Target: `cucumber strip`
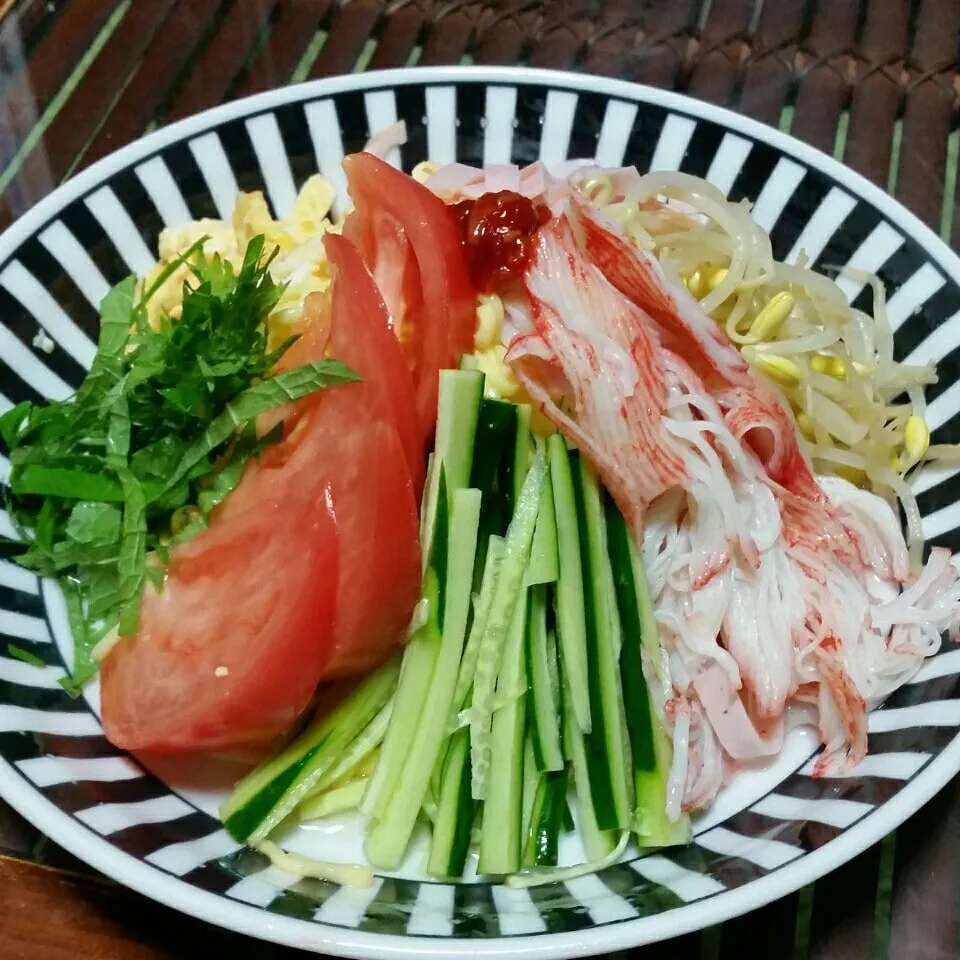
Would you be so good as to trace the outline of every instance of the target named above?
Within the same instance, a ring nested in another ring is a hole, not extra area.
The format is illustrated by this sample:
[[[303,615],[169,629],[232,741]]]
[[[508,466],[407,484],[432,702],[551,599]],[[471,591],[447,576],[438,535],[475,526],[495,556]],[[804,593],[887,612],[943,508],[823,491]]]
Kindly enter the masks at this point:
[[[585,735],[580,730],[573,715],[572,702],[569,686],[565,684],[564,695],[565,707],[564,714],[565,742],[570,749],[577,798],[579,834],[588,861],[599,860],[610,853],[616,845],[616,837],[614,831],[604,831],[599,828],[594,808],[584,739]]]
[[[441,648],[447,599],[448,529],[452,499],[463,486],[471,471],[475,434],[484,381],[483,373],[445,370],[440,373],[436,448],[430,456],[421,512],[421,542],[424,564],[424,578],[420,601],[414,615],[415,629],[405,649],[395,711],[397,721],[390,724],[385,735],[379,762],[361,806],[364,813],[379,819],[393,795],[415,736]]]
[[[526,837],[529,829],[535,797],[540,779],[540,774],[537,767],[533,751],[533,746],[530,731],[529,724],[524,741],[523,768],[522,803],[521,837]]]
[[[486,551],[486,561],[479,593],[475,600],[473,620],[460,664],[454,697],[451,727],[456,727],[458,721],[457,714],[465,706],[474,678],[480,646],[489,617],[494,591],[498,576],[504,548],[504,540],[498,536],[491,536]]]
[[[427,866],[427,874],[442,879],[459,878],[463,872],[471,841],[471,832],[476,806],[470,794],[469,743],[469,733],[464,727],[452,736],[442,774],[438,808],[433,829]]]
[[[481,490],[483,497],[478,548],[474,571],[474,591],[480,590],[482,574],[486,566],[486,554],[490,536],[504,537],[513,512],[514,503],[513,488],[513,469],[518,423],[517,408],[514,404],[486,398],[481,403],[475,436],[470,486]]]
[[[375,747],[372,751],[342,774],[335,778],[331,776],[332,771],[328,772],[303,799],[303,803],[321,794],[340,787],[349,782],[362,780],[366,786],[376,767],[379,757],[379,748]],[[340,761],[335,766],[340,767]]]
[[[444,466],[451,496],[455,491],[469,487],[478,414],[483,397],[484,375],[478,371],[442,370],[439,376],[438,413],[435,447]]]
[[[526,696],[522,695],[493,713],[488,788],[484,804],[484,827],[481,832],[478,871],[483,874],[504,875],[519,870],[522,840],[523,748],[526,718]],[[502,660],[498,682],[512,689],[524,686],[524,642],[526,629],[526,597],[524,593],[517,602]]]
[[[663,847],[689,844],[692,839],[692,826],[688,814],[681,814],[676,821],[671,820],[666,810],[666,791],[673,754],[672,740],[658,721],[654,729],[654,748],[656,756],[656,765],[653,771],[634,770],[634,784],[636,797],[633,830],[641,847]]]
[[[579,730],[589,734],[592,728],[588,675],[587,638],[583,590],[583,574],[580,549],[580,534],[569,455],[564,438],[558,432],[546,440],[554,502],[558,547],[559,576],[555,596],[557,631],[564,671],[570,691],[572,708]]]
[[[688,843],[691,836],[690,819],[685,815],[672,822],[666,813],[666,787],[672,760],[672,743],[655,712],[643,671],[641,649],[646,647],[655,663],[659,657],[659,639],[646,573],[640,553],[622,515],[609,495],[605,503],[609,555],[612,566],[623,639],[621,654],[621,672],[627,724],[629,730],[635,792],[634,831],[641,846],[665,846]]]
[[[338,760],[393,694],[400,669],[400,657],[394,657],[363,681],[338,705],[328,714],[315,718],[301,735],[281,753],[257,768],[241,781],[220,809],[226,830],[239,841],[255,845],[265,838],[274,827],[292,811],[321,778]]]
[[[524,580],[525,585],[530,586],[557,582],[559,578],[559,565],[557,531],[552,483],[549,472],[545,478],[544,490],[532,546],[530,562]]]
[[[520,596],[523,592],[522,579],[528,562],[545,473],[545,465],[542,453],[538,451],[533,464],[525,479],[505,541],[499,574],[494,590],[489,617],[481,640],[474,681],[470,723],[472,779],[471,789],[474,799],[485,799],[490,762],[490,743],[494,694],[497,675],[504,645]]]
[[[362,762],[372,755],[382,742],[387,730],[395,701],[395,694],[388,701],[338,761],[318,783],[313,793],[321,792],[336,784]]]
[[[513,507],[514,492],[513,481],[513,467],[518,425],[518,406],[508,402],[484,398],[480,405],[475,433],[470,485],[486,494],[482,514],[484,525],[493,514],[498,519],[492,532],[502,535],[507,527]]]
[[[528,588],[528,611],[525,648],[527,673],[530,695],[530,720],[531,738],[537,769],[541,772],[561,770],[565,766],[561,742],[560,705],[558,695],[556,651],[550,644],[551,637],[547,627],[547,587],[544,583]]]
[[[439,498],[439,483],[441,472],[446,482],[448,510],[453,494],[469,485],[478,415],[482,398],[484,377],[479,371],[444,370],[439,375],[438,413],[435,448],[430,462],[421,518],[421,545],[426,563],[432,551]]]
[[[536,448],[530,429],[532,414],[532,407],[527,404],[515,405],[517,421],[517,429],[513,454],[512,481],[513,509],[515,509],[523,488],[524,482],[531,465],[533,454]]]
[[[564,883],[588,875],[598,873],[617,863],[626,851],[630,834],[624,830],[615,846],[605,856],[568,867],[527,871],[507,877],[504,884],[509,888],[520,889],[549,884]]]
[[[549,687],[553,701],[557,706],[558,728],[560,738],[561,750],[564,760],[569,759],[563,754],[562,741],[563,726],[559,718],[562,711],[562,695],[560,679],[557,642],[555,629],[551,616],[553,609],[551,598],[551,591],[548,587],[545,603],[547,616],[546,645],[546,657]]]
[[[594,810],[601,830],[619,830],[630,826],[632,779],[627,763],[619,659],[620,636],[613,581],[609,558],[601,487],[587,459],[574,452],[570,456],[578,518],[583,538],[581,542],[581,562],[583,570],[583,591],[587,630],[588,676],[592,729],[584,738]]]
[[[572,833],[576,828],[571,809],[569,804],[569,800],[565,801],[562,817],[562,832],[566,834]]]
[[[617,603],[624,643],[621,653],[621,673],[634,769],[651,771],[656,765],[649,693],[642,669],[641,647],[644,630],[641,620],[639,590],[647,591],[646,582],[635,577],[630,535],[625,521],[615,503],[608,497],[605,504],[608,550],[613,572]]]
[[[364,794],[367,784],[366,780],[358,779],[307,798],[298,808],[298,815],[301,822],[318,819],[358,808]]]
[[[566,802],[568,783],[567,769],[565,768],[541,776],[536,795],[524,853],[523,865],[529,867],[541,867],[556,866],[558,859],[558,845]]]
[[[365,852],[371,863],[385,869],[395,869],[403,857],[430,783],[430,778],[448,736],[448,723],[465,636],[481,502],[480,491],[462,488],[454,493],[449,536],[445,614],[441,646],[414,739],[403,765],[395,792],[390,795],[382,815],[371,827],[366,837]]]
[[[361,805],[361,810],[376,819],[381,816],[389,800],[395,792],[399,778],[417,731],[435,669],[441,641],[436,615],[436,601],[431,606],[428,601],[428,620],[417,630],[404,649],[393,711],[384,738],[378,762]]]

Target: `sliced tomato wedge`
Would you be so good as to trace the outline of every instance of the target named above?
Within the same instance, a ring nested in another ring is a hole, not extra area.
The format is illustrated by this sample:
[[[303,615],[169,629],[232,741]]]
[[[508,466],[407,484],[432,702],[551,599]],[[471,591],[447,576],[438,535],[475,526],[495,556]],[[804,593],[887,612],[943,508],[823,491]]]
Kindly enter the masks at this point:
[[[144,594],[139,631],[135,637],[121,639],[101,667],[101,701],[105,734],[114,745],[129,750],[170,751],[223,749],[267,740],[291,726],[310,701],[318,681],[330,659],[338,557],[337,529],[331,509],[322,496],[311,495],[294,504],[268,505],[241,523],[215,523],[191,542],[182,571],[172,562],[162,593],[150,588]]]
[[[460,241],[459,229],[451,209],[428,189],[373,155],[359,152],[343,161],[354,209],[345,226],[345,234],[356,243],[383,292],[399,339],[406,345],[408,357],[413,357],[418,416],[423,437],[431,435],[435,424],[439,369],[457,364],[463,353],[472,351],[475,322],[476,297]],[[400,228],[406,244],[397,239],[396,227]],[[419,290],[412,287],[419,279]]]
[[[382,358],[373,340],[358,336],[352,342],[350,364],[364,379],[321,395],[318,403],[301,415],[291,432],[257,464],[251,464],[239,488],[225,501],[219,516],[242,516],[248,502],[282,503],[288,491],[311,482],[310,478],[323,476],[340,535],[337,606],[332,642],[333,657],[323,679],[354,674],[380,663],[403,640],[420,588],[419,516],[405,452],[393,420],[382,413],[383,387],[377,382]],[[339,338],[338,324],[350,315],[335,313],[331,344]]]
[[[324,241],[328,259],[337,270],[333,293],[332,313],[336,320],[330,335],[329,346],[331,354],[358,371],[364,370],[365,402],[373,399],[376,418],[388,420],[394,424],[405,454],[415,496],[419,498],[425,467],[425,451],[418,427],[414,385],[399,342],[391,329],[389,316],[379,290],[355,246],[340,235],[328,234]]]
[[[337,596],[331,657],[323,674],[323,680],[359,675],[382,663],[404,640],[419,593],[421,575],[418,510],[410,482],[402,480],[405,470],[404,453],[392,424],[380,420],[357,430],[330,453],[338,459],[327,468],[331,494],[340,540]],[[343,402],[339,414],[342,426],[356,422],[356,408]],[[328,409],[324,417],[328,430],[333,424],[333,413]]]

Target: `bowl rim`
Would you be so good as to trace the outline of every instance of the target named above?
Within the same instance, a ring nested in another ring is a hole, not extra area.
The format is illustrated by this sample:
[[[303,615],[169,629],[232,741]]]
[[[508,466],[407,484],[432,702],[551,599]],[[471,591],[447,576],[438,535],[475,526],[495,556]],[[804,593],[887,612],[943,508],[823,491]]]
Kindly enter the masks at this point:
[[[182,913],[247,935],[303,949],[368,960],[388,958],[521,957],[531,960],[584,956],[625,949],[693,932],[757,909],[831,872],[883,838],[940,791],[960,769],[960,738],[959,734],[890,800],[878,806],[834,840],[759,879],[700,901],[693,901],[659,914],[589,927],[581,931],[489,939],[378,934],[280,916],[195,887],[113,846],[109,840],[73,819],[40,794],[5,758],[0,757],[0,793],[21,815],[71,853],[122,884]],[[783,155],[821,172],[862,200],[873,205],[886,219],[916,241],[943,272],[960,285],[960,258],[932,229],[876,185],[823,152],[787,134],[730,110],[680,94],[632,82],[572,72],[521,67],[440,66],[395,69],[320,79],[267,91],[218,106],[168,125],[115,151],[59,186],[0,233],[0,266],[16,254],[17,249],[69,204],[107,183],[111,177],[171,144],[201,135],[226,123],[264,113],[285,105],[323,99],[346,92],[388,89],[411,85],[449,85],[471,83],[512,86],[536,85],[559,91],[596,93],[631,103],[649,103],[679,114],[719,123],[724,129],[770,145]]]

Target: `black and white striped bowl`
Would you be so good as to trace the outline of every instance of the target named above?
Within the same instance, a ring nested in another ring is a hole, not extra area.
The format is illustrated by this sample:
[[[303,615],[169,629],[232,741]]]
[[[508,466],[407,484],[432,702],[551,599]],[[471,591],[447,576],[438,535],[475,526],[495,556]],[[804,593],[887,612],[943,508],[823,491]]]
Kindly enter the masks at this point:
[[[960,650],[949,646],[870,718],[870,757],[852,776],[827,781],[810,778],[812,741],[799,738],[771,771],[743,778],[702,824],[693,846],[622,863],[599,874],[527,892],[483,883],[446,884],[421,881],[415,874],[379,878],[369,891],[288,877],[230,840],[215,817],[217,794],[182,784],[175,770],[148,772],[103,739],[95,688],[84,700],[71,701],[56,683],[69,665],[70,641],[58,591],[0,558],[0,794],[56,842],[124,884],[187,913],[258,937],[325,952],[360,957],[576,956],[619,949],[706,927],[785,895],[852,858],[910,816],[960,769]],[[878,189],[826,156],[784,135],[727,111],[665,92],[598,78],[522,69],[436,68],[358,75],[283,89],[224,106],[161,130],[85,171],[38,205],[0,237],[0,404],[70,395],[94,354],[98,302],[111,284],[152,267],[160,228],[204,216],[230,217],[237,189],[264,188],[276,214],[287,212],[303,179],[318,170],[342,189],[341,158],[398,116],[406,121],[410,137],[397,158],[407,170],[422,159],[484,163],[594,157],[604,164],[682,170],[706,177],[733,198],[749,197],[778,258],[791,258],[802,248],[816,264],[847,264],[878,273],[887,286],[898,358],[938,363],[942,379],[930,391],[929,419],[938,441],[960,441],[960,261],[932,232]],[[958,549],[960,479],[955,471],[938,471],[915,480],[927,540]],[[41,669],[8,657],[4,639],[29,648],[47,664]],[[49,354],[33,345],[39,323],[57,344]],[[846,293],[859,305],[869,293],[845,279]],[[12,533],[2,514],[0,532]]]

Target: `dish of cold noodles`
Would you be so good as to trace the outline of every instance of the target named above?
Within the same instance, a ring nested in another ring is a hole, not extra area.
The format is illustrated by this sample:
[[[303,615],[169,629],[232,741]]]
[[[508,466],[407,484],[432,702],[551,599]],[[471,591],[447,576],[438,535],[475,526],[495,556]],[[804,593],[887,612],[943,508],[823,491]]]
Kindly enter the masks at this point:
[[[105,734],[116,747],[136,752],[228,755],[252,765],[220,811],[228,832],[290,872],[362,885],[400,865],[416,833],[429,835],[424,873],[458,879],[467,868],[523,886],[595,871],[635,844],[644,849],[688,843],[694,819],[733,778],[776,757],[791,726],[808,723],[822,740],[815,776],[852,770],[867,754],[867,712],[907,680],[960,622],[960,573],[945,549],[924,550],[909,474],[927,461],[960,465],[959,449],[930,443],[923,396],[936,371],[895,362],[882,285],[873,277],[873,313],[853,309],[832,277],[773,260],[769,239],[749,212],[697,177],[571,162],[553,168],[419,164],[410,178],[380,158],[404,135],[394,126],[344,162],[352,205],[341,219],[330,217],[333,188],[317,175],[306,182],[289,217],[274,221],[261,193],[240,194],[231,222],[206,220],[162,232],[158,267],[121,283],[103,300],[97,357],[76,396],[62,402],[17,404],[0,421],[12,462],[8,509],[20,536],[19,564],[62,585],[75,642],[73,694],[98,674]],[[313,860],[282,848],[284,829],[350,811],[363,817],[365,864]],[[557,857],[561,836],[574,832],[584,854],[576,865]]]

